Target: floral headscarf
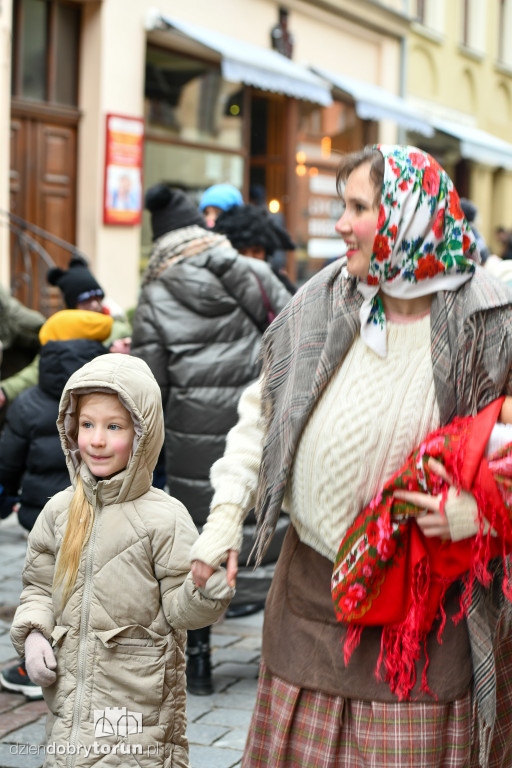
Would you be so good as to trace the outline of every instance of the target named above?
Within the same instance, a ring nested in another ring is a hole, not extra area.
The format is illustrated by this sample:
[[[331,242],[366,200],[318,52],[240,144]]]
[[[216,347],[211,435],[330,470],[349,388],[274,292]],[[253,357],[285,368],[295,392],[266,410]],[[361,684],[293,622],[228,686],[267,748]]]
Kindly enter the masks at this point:
[[[410,299],[443,290],[455,290],[472,277],[475,267],[473,260],[477,244],[461,209],[458,195],[449,176],[433,157],[421,150],[411,146],[387,145],[375,145],[384,157],[384,179],[377,228],[367,281],[358,281],[358,289],[365,299],[360,310],[361,334],[365,343],[381,357],[386,357],[386,330],[384,309],[378,291],[393,297]]]

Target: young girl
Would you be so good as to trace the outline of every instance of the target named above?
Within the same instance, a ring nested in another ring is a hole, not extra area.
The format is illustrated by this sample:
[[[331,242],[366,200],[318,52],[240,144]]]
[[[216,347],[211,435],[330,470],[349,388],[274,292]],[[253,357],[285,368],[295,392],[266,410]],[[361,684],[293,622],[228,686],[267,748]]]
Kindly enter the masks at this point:
[[[346,665],[358,644],[363,627],[383,625],[381,653],[376,666],[377,675],[385,679],[400,699],[408,699],[416,683],[416,665],[429,632],[441,608],[440,637],[446,620],[444,613],[445,593],[455,580],[467,574],[456,621],[467,614],[470,601],[469,585],[473,576],[486,586],[490,582],[489,560],[510,553],[512,546],[512,397],[506,396],[493,401],[474,417],[456,418],[452,423],[429,434],[350,526],[342,540],[335,561],[331,585],[336,617],[349,626],[344,644]],[[512,600],[512,585],[506,575],[502,585],[505,596]],[[421,690],[428,691],[427,664],[422,671]]]
[[[11,637],[16,650],[25,656],[30,679],[42,686],[49,709],[45,768],[101,765],[187,768],[189,764],[186,731],[185,630],[212,624],[225,610],[233,592],[220,568],[204,590],[196,588],[189,573],[189,550],[198,533],[184,505],[151,485],[152,473],[163,442],[164,432],[160,390],[148,366],[142,360],[118,353],[96,358],[72,375],[63,391],[57,423],[73,486],[53,496],[41,513],[29,537],[20,604],[13,621]]]

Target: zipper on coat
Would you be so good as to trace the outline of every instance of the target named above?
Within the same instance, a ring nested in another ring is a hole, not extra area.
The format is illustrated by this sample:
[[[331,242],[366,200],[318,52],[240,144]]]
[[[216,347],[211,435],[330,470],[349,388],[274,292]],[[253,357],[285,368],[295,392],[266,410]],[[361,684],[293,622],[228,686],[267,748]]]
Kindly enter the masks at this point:
[[[94,519],[90,537],[86,549],[83,598],[81,608],[78,655],[76,688],[69,744],[75,746],[78,739],[78,735],[81,723],[81,715],[86,677],[86,663],[89,619],[93,564],[97,525],[97,514],[100,508],[97,503],[97,486],[93,487],[91,504],[94,511]],[[76,750],[70,748],[67,757],[67,768],[74,768],[76,761]]]

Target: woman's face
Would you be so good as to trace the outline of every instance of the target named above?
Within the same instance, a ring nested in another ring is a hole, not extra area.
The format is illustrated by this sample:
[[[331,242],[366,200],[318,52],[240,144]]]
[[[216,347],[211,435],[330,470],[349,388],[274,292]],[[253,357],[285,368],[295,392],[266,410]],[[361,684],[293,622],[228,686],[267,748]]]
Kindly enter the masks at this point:
[[[348,248],[346,255],[348,260],[347,269],[350,274],[361,280],[366,280],[369,270],[370,262],[376,233],[380,204],[380,200],[375,205],[376,189],[370,177],[370,164],[366,163],[357,167],[349,176],[346,183],[344,194],[345,211],[335,226],[336,231],[341,235]]]

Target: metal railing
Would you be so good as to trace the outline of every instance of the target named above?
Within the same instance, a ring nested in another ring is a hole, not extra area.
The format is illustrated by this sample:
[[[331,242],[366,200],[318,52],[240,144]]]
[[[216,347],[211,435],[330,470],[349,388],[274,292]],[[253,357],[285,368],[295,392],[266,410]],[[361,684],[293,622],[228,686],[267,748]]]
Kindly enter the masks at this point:
[[[55,308],[55,290],[50,287],[46,280],[47,271],[56,265],[55,261],[41,242],[50,243],[69,254],[69,258],[76,255],[85,256],[77,247],[45,230],[10,212],[0,209],[0,226],[7,226],[11,234],[10,255],[11,292],[27,306],[38,309],[48,317]]]

